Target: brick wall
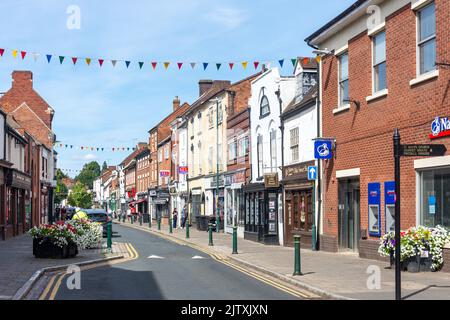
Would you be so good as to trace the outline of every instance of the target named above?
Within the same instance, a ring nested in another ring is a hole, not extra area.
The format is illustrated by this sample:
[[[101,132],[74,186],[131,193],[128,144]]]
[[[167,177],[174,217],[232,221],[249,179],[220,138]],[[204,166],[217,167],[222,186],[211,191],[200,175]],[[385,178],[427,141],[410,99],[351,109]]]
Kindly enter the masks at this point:
[[[372,182],[381,182],[381,195],[384,194],[383,182],[394,180],[393,146],[392,138],[394,129],[399,128],[403,144],[429,144],[430,124],[436,116],[450,116],[450,69],[439,68],[439,77],[411,87],[409,82],[416,77],[416,16],[409,5],[386,18],[387,85],[389,92],[386,97],[367,103],[366,97],[372,95],[371,40],[365,31],[348,42],[349,64],[349,94],[351,99],[359,101],[361,105],[358,110],[353,103],[349,110],[335,114],[333,112],[338,103],[338,61],[336,57],[328,57],[323,59],[323,136],[336,138],[336,146],[335,159],[324,162],[324,234],[330,236],[338,237],[338,182],[336,178],[336,170],[360,168],[361,206],[360,213],[361,229],[368,229],[367,183]],[[401,193],[402,228],[407,228],[416,224],[416,179],[414,167],[414,158],[402,158]],[[450,6],[445,6],[446,0],[436,0],[437,30],[437,60],[450,62]],[[373,256],[374,245],[370,242],[364,242],[361,247],[368,255]],[[382,196],[381,223],[383,230],[385,223],[384,196]],[[445,144],[450,151],[450,138],[443,138],[434,143]],[[378,240],[376,237],[368,240]],[[323,245],[329,245],[327,241]]]
[[[445,272],[450,273],[450,248],[445,248],[444,247],[443,252],[444,263],[442,268],[441,271]]]

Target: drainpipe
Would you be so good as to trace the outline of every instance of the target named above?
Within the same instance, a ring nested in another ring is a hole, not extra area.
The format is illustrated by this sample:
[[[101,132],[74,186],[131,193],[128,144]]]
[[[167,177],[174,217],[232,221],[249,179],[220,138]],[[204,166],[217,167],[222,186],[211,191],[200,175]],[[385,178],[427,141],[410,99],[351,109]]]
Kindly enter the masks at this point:
[[[275,93],[277,96],[279,103],[279,108],[280,116],[279,114],[280,122],[281,140],[281,170],[283,170],[284,166],[284,122],[282,116],[282,101],[281,96],[280,85]],[[284,228],[284,211],[285,201],[284,188],[281,188],[281,205],[282,209],[281,213],[281,217],[278,217],[279,219],[281,218],[282,224]],[[284,231],[283,234],[284,236]]]

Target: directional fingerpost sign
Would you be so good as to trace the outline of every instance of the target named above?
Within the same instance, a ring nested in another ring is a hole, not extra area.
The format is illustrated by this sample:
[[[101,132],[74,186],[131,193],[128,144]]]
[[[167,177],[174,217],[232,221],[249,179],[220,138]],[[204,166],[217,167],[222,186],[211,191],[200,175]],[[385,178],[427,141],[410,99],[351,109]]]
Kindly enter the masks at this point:
[[[317,178],[317,167],[315,166],[309,166],[308,169],[308,180],[316,180]]]
[[[442,144],[431,144],[425,145],[419,144],[415,145],[411,144],[413,145],[401,145],[400,148],[400,155],[403,156],[441,156],[445,155],[445,154],[447,150],[446,146]]]

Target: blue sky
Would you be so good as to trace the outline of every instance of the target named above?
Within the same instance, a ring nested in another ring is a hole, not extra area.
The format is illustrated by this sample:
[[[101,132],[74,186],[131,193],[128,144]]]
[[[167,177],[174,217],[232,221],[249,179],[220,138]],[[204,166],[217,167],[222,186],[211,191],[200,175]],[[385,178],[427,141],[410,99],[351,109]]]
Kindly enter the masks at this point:
[[[326,0],[318,1],[296,0],[225,1],[205,0],[126,1],[44,0],[1,0],[0,5],[0,48],[7,49],[0,61],[0,92],[6,92],[11,86],[11,74],[13,70],[31,70],[34,74],[34,87],[56,111],[53,128],[60,143],[78,146],[109,147],[121,146],[132,147],[139,141],[148,141],[148,131],[171,111],[173,96],[178,95],[182,102],[194,102],[198,95],[198,79],[222,79],[236,81],[254,72],[252,61],[272,61],[273,66],[278,59],[286,58],[282,74],[292,73],[290,58],[311,55],[311,49],[303,42],[304,38],[349,6],[354,0]],[[87,162],[95,160],[101,164],[105,160],[110,164],[117,164],[126,156],[126,152],[91,152],[57,148],[60,168],[78,170]],[[83,60],[73,66],[71,56],[124,60],[132,60],[129,70],[119,61],[114,69],[108,60],[101,69],[95,59],[88,67]],[[67,29],[67,9],[71,4],[80,7],[81,29]],[[224,64],[218,72],[213,64],[204,71],[200,62],[211,62],[250,61],[247,71],[237,64],[231,72]],[[154,72],[150,61],[172,61],[167,72],[160,64]],[[11,49],[28,51],[25,60],[12,58]],[[199,62],[194,71],[186,64],[180,72],[175,63],[179,62]],[[56,55],[48,65],[45,54],[68,56],[61,66]],[[30,52],[41,53],[36,63]],[[138,60],[145,63],[141,71],[138,65]]]

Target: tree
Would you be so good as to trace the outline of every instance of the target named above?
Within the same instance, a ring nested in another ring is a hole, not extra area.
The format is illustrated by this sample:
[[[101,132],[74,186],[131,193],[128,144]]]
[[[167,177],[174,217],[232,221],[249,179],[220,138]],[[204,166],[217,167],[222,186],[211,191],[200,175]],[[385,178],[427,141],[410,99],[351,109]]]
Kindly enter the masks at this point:
[[[72,191],[68,197],[68,201],[69,205],[82,208],[91,208],[92,206],[92,193],[89,192],[86,186],[82,183],[78,181],[74,186],[72,190]]]
[[[107,163],[108,162],[104,161],[102,167],[102,172],[106,170],[107,170],[108,166],[107,167]]]
[[[76,182],[80,182],[88,188],[93,190],[93,181],[100,176],[101,171],[100,170],[100,166],[96,161],[92,161],[92,162],[85,164],[82,169],[78,176],[75,179]]]
[[[68,176],[63,173],[60,169],[57,169],[56,175],[56,179],[57,181],[54,199],[54,202],[58,204],[62,202],[63,200],[67,198],[68,194],[68,189],[66,185],[64,184],[63,180],[64,178],[68,178]]]

